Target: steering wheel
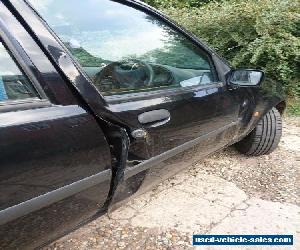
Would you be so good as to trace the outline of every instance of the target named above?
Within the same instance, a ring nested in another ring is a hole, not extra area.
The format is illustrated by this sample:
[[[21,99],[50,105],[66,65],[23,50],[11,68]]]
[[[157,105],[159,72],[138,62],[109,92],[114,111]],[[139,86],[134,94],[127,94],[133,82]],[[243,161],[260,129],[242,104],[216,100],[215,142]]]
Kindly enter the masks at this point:
[[[96,74],[94,79],[95,83],[100,86],[109,82],[116,89],[132,87],[136,88],[149,87],[153,81],[154,73],[152,67],[148,63],[135,59],[131,59],[118,62],[114,62],[105,66],[100,72]]]

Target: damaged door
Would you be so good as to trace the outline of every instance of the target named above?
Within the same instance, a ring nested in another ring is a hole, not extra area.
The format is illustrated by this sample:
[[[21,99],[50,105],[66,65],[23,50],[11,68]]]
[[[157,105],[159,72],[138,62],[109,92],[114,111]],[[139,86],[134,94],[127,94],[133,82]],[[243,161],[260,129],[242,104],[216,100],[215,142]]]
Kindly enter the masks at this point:
[[[70,6],[68,1],[53,1],[42,4],[32,0],[33,5],[56,33],[66,47],[80,65],[84,73],[105,98],[107,105],[107,110],[111,112],[112,118],[127,128],[132,140],[129,157],[134,160],[144,160],[178,148],[182,146],[187,147],[199,143],[210,147],[212,143],[218,146],[226,144],[233,136],[232,132],[235,128],[239,110],[238,100],[227,89],[224,79],[224,74],[216,68],[212,53],[208,49],[197,44],[181,32],[153,13],[141,9],[140,5],[125,1],[124,4],[109,0],[80,2]],[[103,113],[93,108],[98,115],[103,117]],[[59,19],[63,15],[64,23]],[[88,17],[82,13],[89,13]]]

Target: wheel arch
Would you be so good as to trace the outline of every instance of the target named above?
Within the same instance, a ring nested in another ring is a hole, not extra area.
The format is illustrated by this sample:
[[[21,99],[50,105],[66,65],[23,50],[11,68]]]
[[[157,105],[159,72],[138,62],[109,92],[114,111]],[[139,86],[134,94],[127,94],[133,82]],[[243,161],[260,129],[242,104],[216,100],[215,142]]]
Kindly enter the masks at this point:
[[[286,108],[286,101],[282,100],[284,101],[279,102],[277,105],[273,106],[278,110],[281,115],[283,115],[284,112]]]

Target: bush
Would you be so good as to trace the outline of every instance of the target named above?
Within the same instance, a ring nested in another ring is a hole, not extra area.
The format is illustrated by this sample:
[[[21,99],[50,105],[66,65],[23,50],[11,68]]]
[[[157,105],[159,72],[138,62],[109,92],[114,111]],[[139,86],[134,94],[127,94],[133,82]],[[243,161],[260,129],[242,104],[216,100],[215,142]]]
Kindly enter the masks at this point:
[[[196,0],[144,0],[146,3],[154,7],[159,8],[173,7],[177,8],[190,7],[199,7],[209,2],[214,1],[212,0],[200,0],[202,1]],[[215,1],[217,0],[213,0]]]
[[[250,0],[246,1],[238,0],[230,0],[219,2],[211,2],[198,8],[184,7],[161,5],[161,10],[166,13],[212,47],[235,67],[246,67],[261,68],[266,72],[268,76],[282,83],[286,91],[289,95],[300,96],[299,72],[300,66],[300,41],[299,37],[300,29],[300,10],[298,1],[288,0]],[[158,0],[152,0],[158,2],[163,2]]]

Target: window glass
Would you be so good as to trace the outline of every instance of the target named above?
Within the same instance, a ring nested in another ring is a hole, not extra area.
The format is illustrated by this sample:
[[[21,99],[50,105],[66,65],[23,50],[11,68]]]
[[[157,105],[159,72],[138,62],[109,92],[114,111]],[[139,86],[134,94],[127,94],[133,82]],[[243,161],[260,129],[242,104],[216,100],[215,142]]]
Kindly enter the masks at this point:
[[[76,1],[58,0],[29,0],[56,33],[75,57],[100,91],[106,95],[145,91],[164,88],[174,88],[208,84],[216,80],[210,60],[203,51],[182,35],[172,29],[163,22],[152,16],[128,6],[108,0],[96,0]]]
[[[6,49],[0,40],[0,102],[11,100],[25,99],[29,98],[38,97],[37,93],[28,79],[21,71],[11,56]]]

